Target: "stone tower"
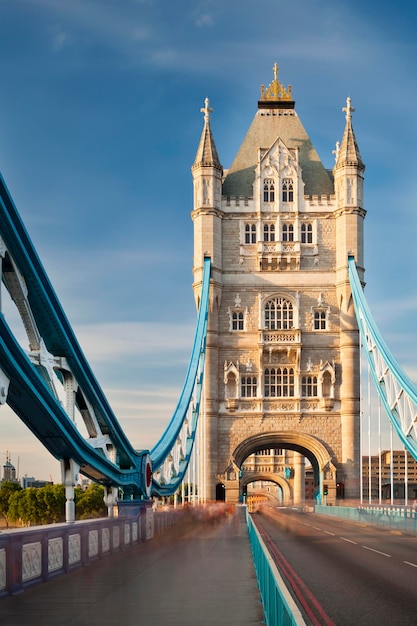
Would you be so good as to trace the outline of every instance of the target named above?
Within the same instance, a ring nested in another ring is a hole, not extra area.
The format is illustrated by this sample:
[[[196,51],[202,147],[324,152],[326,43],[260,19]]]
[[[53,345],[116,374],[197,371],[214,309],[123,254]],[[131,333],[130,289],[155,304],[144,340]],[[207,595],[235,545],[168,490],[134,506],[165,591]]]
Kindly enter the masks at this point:
[[[296,112],[291,87],[285,88],[278,79],[278,66],[274,64],[274,78],[268,88],[262,87],[257,112],[230,169],[223,172],[211,130],[209,100],[205,100],[203,130],[192,171],[194,187],[194,291],[198,303],[204,255],[212,258],[211,294],[205,380],[205,423],[204,488],[207,499],[224,498],[230,502],[238,502],[248,482],[270,479],[279,485],[287,501],[297,503],[303,501],[305,458],[310,462],[314,472],[316,498],[334,502],[339,498],[359,497],[360,441],[360,415],[359,339],[348,280],[348,254],[354,254],[361,277],[364,271],[363,238],[363,175],[365,170],[352,128],[352,107],[349,97],[345,108],[346,122],[342,141],[336,145],[336,161],[332,172],[325,169]],[[243,462],[252,454],[271,449],[286,450],[286,465],[267,474],[243,472]]]

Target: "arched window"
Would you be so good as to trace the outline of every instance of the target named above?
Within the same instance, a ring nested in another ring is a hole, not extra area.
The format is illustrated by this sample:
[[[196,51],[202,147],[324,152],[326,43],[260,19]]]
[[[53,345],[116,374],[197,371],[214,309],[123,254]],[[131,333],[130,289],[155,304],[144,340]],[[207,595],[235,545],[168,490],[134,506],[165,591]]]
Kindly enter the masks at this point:
[[[282,186],[282,198],[283,202],[293,202],[293,194],[294,196],[293,187],[293,180],[291,179],[283,179]]]
[[[326,330],[326,311],[322,311],[316,310],[318,311],[314,311],[314,330]]]
[[[327,398],[331,397],[332,393],[332,383],[331,376],[329,372],[324,372],[322,382],[322,394],[323,398]]]
[[[235,375],[232,373],[230,373],[227,378],[226,387],[226,397],[229,399],[233,399],[237,398],[237,383]]]
[[[264,393],[265,397],[293,397],[295,385],[294,370],[293,368],[283,367],[279,367],[275,368],[266,368],[264,374]]]
[[[293,328],[294,320],[294,312],[292,303],[285,298],[277,297],[267,301],[265,305],[265,327],[269,330],[284,330]]]
[[[273,179],[265,179],[264,182],[264,191],[263,195],[264,199],[264,202],[274,202],[275,200],[275,190],[274,183]]]
[[[251,398],[257,396],[257,376],[242,376],[241,381],[241,398]]]
[[[309,375],[310,376],[302,376],[302,397],[317,397],[318,393],[317,380],[317,376],[313,376]]]
[[[245,244],[252,244],[256,243],[256,225],[254,224],[247,224],[249,223],[245,224]]]
[[[294,241],[294,227],[292,223],[288,223],[290,224],[283,224],[282,236],[282,240],[285,242],[290,242]]]
[[[264,234],[264,242],[274,242],[275,240],[275,225],[273,224],[264,224],[263,230]]]
[[[233,311],[232,314],[232,330],[235,331],[240,330],[244,330],[244,315],[243,311]]]
[[[308,223],[303,223],[301,226],[301,243],[312,243],[313,241],[313,229],[312,224]]]

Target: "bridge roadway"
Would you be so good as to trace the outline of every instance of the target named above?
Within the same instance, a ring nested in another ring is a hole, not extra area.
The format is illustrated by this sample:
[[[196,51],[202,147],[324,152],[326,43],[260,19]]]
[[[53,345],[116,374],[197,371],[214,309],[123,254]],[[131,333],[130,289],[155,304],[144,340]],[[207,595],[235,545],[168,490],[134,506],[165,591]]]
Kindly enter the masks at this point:
[[[302,604],[304,613],[312,616],[311,624],[331,626],[382,626],[415,626],[417,622],[417,540],[416,536],[370,525],[289,509],[264,509],[263,514],[255,513],[253,518],[292,593]]]
[[[251,552],[243,507],[237,507],[233,515],[211,524],[173,527],[149,541],[115,554],[46,583],[27,589],[20,595],[0,599],[0,626],[103,626],[120,624],[120,626],[212,626],[216,625],[243,626],[264,624],[262,607]]]

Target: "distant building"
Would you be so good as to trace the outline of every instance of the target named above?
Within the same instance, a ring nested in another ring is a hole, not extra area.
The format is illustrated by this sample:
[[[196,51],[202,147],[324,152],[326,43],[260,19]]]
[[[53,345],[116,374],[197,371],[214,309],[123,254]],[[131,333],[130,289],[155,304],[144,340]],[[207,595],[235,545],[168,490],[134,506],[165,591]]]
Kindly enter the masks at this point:
[[[28,487],[38,488],[43,487],[47,485],[51,485],[55,484],[52,481],[38,480],[33,477],[24,476],[21,480],[21,485],[23,489],[30,488]]]
[[[6,462],[3,466],[2,482],[3,481],[17,482],[16,471],[16,470],[11,461],[10,453],[6,451]]]
[[[390,451],[385,450],[379,455],[368,456],[364,456],[362,460],[362,472],[363,498],[369,501],[369,474],[371,477],[371,500],[379,501],[381,489],[381,500],[391,500],[391,459],[392,461],[392,470],[393,498],[403,500],[405,497],[405,486],[407,483],[407,498],[410,500],[417,500],[417,461],[409,453],[402,450],[398,450],[392,451],[392,460]]]

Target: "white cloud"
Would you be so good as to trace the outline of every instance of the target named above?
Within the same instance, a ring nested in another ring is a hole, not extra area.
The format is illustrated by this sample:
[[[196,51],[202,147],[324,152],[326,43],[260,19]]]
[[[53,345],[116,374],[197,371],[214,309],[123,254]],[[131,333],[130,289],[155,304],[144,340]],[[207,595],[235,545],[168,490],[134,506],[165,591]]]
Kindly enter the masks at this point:
[[[203,13],[197,17],[195,22],[198,27],[214,26],[214,18],[212,14],[207,13]]]
[[[64,30],[57,26],[53,35],[52,47],[54,51],[59,52],[65,48],[71,45],[72,41],[72,37],[68,32]]]
[[[154,355],[161,352],[168,358],[172,358],[172,352],[186,353],[191,351],[194,329],[190,326],[137,322],[129,322],[125,323],[106,323],[90,325],[77,325],[77,337],[88,359],[97,363],[114,363],[120,360],[129,360],[132,356],[138,359],[148,355]]]

